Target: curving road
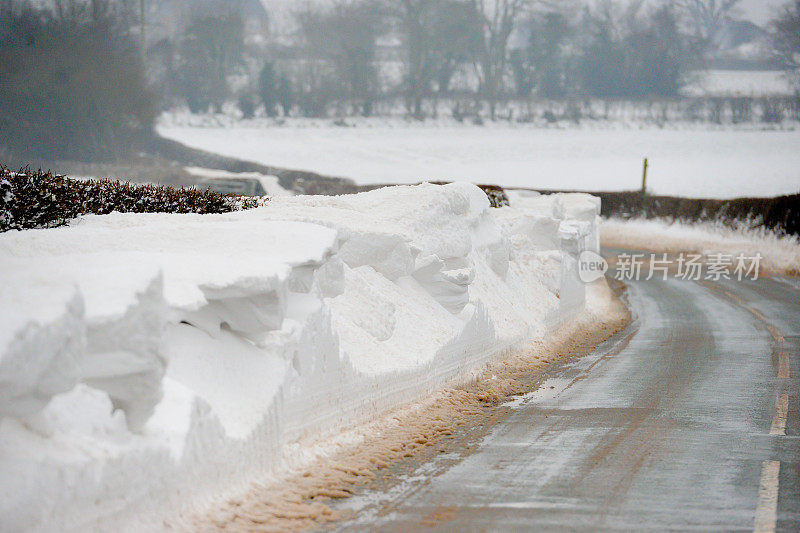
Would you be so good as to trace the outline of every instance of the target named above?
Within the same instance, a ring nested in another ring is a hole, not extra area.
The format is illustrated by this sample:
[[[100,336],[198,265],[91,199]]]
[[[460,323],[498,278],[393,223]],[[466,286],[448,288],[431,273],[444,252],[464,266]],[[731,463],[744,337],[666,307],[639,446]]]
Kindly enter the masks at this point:
[[[590,355],[555,371],[539,389],[510,403],[513,413],[499,425],[477,435],[473,451],[455,450],[394,473],[395,484],[371,487],[342,504],[356,512],[354,520],[337,526],[342,530],[377,529],[389,531],[440,530],[444,531],[575,530],[702,530],[800,531],[800,360],[800,282],[773,278],[750,281],[691,282],[672,279],[629,282],[628,297],[637,320]]]

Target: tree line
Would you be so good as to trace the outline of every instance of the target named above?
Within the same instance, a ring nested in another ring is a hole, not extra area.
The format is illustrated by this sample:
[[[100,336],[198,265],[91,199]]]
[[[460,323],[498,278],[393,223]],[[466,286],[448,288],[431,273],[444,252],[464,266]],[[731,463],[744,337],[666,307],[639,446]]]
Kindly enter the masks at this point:
[[[421,119],[436,112],[439,101],[457,102],[452,111],[457,118],[482,108],[484,116],[495,119],[501,102],[513,98],[571,101],[675,99],[690,70],[699,68],[718,51],[723,24],[734,12],[738,0],[677,0],[656,5],[639,0],[601,0],[589,3],[578,0],[335,0],[323,3],[299,2],[291,17],[295,28],[289,34],[266,33],[248,41],[248,15],[237,8],[244,2],[192,1],[185,24],[165,38],[144,40],[140,0],[55,0],[48,10],[23,0],[0,0],[0,154],[29,152],[51,159],[112,159],[130,150],[136,138],[150,134],[158,111],[186,104],[194,112],[219,111],[226,102],[236,102],[245,118],[262,108],[268,116],[314,116],[372,115],[380,102],[402,102],[408,115]],[[787,1],[770,28],[774,41],[775,62],[796,73],[800,67],[800,0]]]
[[[249,54],[234,23],[226,22],[229,48],[217,48],[218,58],[206,52],[200,55],[208,64],[186,76],[196,80],[205,72],[210,83],[216,84],[245,71],[246,84],[220,92],[213,102],[193,102],[190,95],[184,95],[192,111],[219,108],[224,100],[237,97],[245,117],[263,104],[268,115],[299,115],[312,117],[348,114],[370,115],[378,101],[401,98],[409,115],[418,118],[435,111],[437,102],[457,95],[473,106],[485,106],[489,117],[495,119],[498,102],[511,98],[584,99],[588,98],[641,100],[677,98],[689,72],[700,68],[720,49],[723,25],[735,12],[738,0],[681,0],[653,5],[642,0],[585,2],[574,0],[341,0],[323,4],[304,3],[292,14],[296,27],[287,44],[285,37]],[[775,35],[775,54],[791,68],[795,59],[797,25],[790,22],[800,9],[793,0],[772,27]],[[206,32],[219,39],[218,18],[208,17],[187,29],[185,42],[191,45],[204,41]],[[176,54],[189,64],[196,53],[186,44]],[[218,71],[216,63],[227,65],[227,73]],[[192,90],[185,82],[182,90]]]
[[[124,5],[100,0],[85,1],[55,0],[53,10],[46,10],[12,0],[0,0],[0,160],[5,152],[59,159],[107,160],[115,158],[127,151],[132,139],[151,129],[158,110],[158,99],[146,79],[140,48],[128,31],[135,16]]]
[[[242,112],[249,114],[254,100],[265,105],[268,115],[297,113],[306,116],[323,116],[330,112],[370,115],[375,103],[384,98],[402,97],[411,116],[423,118],[423,102],[434,102],[455,94],[468,94],[487,105],[490,118],[495,118],[497,101],[513,96],[629,98],[676,97],[685,72],[696,64],[701,41],[682,30],[678,9],[668,6],[654,10],[644,9],[642,2],[606,2],[594,7],[579,7],[578,2],[550,2],[543,0],[356,0],[316,6],[307,3],[293,14],[297,29],[290,44],[269,46],[264,52],[262,72],[250,74],[251,84],[239,90]],[[177,56],[183,59],[186,80],[206,78],[211,86],[227,78],[218,67],[227,64],[227,77],[247,69],[240,32],[230,19],[207,17],[190,26]],[[191,84],[179,83],[193,112],[220,106],[227,96],[209,87],[201,92],[208,97],[216,94],[214,103],[195,100]],[[225,33],[228,45],[203,51],[192,49],[199,43],[211,43]],[[207,64],[192,70],[194,56]],[[381,38],[400,41],[390,46],[382,45]]]

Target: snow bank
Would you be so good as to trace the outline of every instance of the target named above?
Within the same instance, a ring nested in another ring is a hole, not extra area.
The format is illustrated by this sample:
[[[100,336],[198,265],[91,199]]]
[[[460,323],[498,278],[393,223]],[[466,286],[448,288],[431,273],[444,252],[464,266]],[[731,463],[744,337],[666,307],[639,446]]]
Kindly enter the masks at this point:
[[[761,228],[749,228],[745,226],[733,228],[720,223],[703,223],[689,224],[659,220],[626,220],[611,219],[603,221],[601,229],[603,245],[609,247],[670,253],[695,253],[707,256],[715,254],[725,254],[735,257],[740,254],[751,258],[761,253],[760,267],[769,272],[780,274],[800,275],[800,239],[796,236],[780,235],[772,231]]]
[[[116,215],[84,217],[65,228],[4,233],[0,242],[0,448],[0,530],[138,529],[163,527],[163,520],[201,507],[286,468],[305,443],[364,422],[432,392],[447,382],[469,379],[485,362],[546,333],[584,308],[585,292],[574,271],[577,253],[597,248],[599,203],[589,195],[512,196],[512,207],[490,209],[486,196],[472,184],[424,185],[336,197],[275,197],[267,207],[224,215]]]

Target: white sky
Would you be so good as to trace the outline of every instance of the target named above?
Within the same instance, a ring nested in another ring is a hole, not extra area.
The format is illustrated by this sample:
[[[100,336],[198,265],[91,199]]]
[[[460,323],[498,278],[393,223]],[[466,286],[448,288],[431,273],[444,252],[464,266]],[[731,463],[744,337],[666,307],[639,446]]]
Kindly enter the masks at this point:
[[[741,9],[746,18],[760,25],[764,25],[774,18],[779,11],[781,6],[785,4],[787,0],[742,0],[740,4]]]
[[[751,20],[760,25],[764,25],[774,18],[780,7],[785,4],[788,0],[740,0],[740,9],[744,18]],[[294,7],[302,3],[303,0],[261,0],[269,11],[289,11]]]

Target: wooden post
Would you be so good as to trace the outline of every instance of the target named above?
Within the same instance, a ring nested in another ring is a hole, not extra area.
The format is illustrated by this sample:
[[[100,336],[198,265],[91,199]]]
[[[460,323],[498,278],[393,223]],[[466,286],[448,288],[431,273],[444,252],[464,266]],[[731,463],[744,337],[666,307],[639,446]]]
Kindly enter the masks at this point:
[[[146,64],[146,32],[145,28],[146,24],[146,19],[145,0],[140,0],[140,22],[141,24],[140,29],[141,33],[140,37],[141,41],[141,54],[143,67],[146,68],[145,64]]]
[[[648,162],[648,158],[644,157],[642,181],[641,194],[644,195],[646,194],[647,178],[647,173],[649,164]]]

